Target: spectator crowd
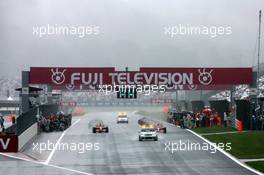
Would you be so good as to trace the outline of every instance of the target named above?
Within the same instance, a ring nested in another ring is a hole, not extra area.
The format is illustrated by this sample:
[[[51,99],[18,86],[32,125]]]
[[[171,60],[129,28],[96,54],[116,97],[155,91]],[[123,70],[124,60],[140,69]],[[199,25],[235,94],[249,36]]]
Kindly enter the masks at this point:
[[[191,129],[201,127],[210,127],[220,125],[227,126],[230,122],[230,116],[229,118],[228,114],[224,113],[223,116],[219,115],[214,109],[211,110],[210,108],[206,108],[199,112],[195,113],[189,112],[168,112],[168,122],[181,126],[182,128],[186,128]]]

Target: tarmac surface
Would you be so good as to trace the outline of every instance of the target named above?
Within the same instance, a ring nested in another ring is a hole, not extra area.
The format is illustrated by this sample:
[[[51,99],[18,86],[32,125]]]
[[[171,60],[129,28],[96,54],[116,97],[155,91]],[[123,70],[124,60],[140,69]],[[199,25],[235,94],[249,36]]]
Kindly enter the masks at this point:
[[[178,128],[172,125],[164,123],[167,128],[167,134],[159,133],[159,141],[138,141],[138,132],[140,129],[136,121],[143,116],[136,115],[133,110],[128,111],[129,124],[117,124],[116,121],[118,110],[100,110],[91,112],[82,117],[74,117],[72,126],[64,132],[43,133],[31,143],[26,148],[23,152],[15,154],[9,154],[9,156],[15,156],[24,160],[19,160],[15,158],[0,155],[0,174],[17,175],[44,175],[93,174],[106,175],[110,174],[123,175],[123,174],[134,175],[138,174],[145,175],[170,175],[174,174],[183,175],[249,175],[254,174],[233,161],[220,152],[212,153],[214,150],[183,150],[185,151],[175,150],[172,154],[171,147],[172,143],[179,143],[180,141],[186,143],[194,143],[202,145],[207,145],[204,141],[186,130]],[[93,133],[90,124],[93,119],[101,119],[109,128],[109,133]],[[40,150],[40,143],[45,143],[47,148],[48,143],[57,145],[57,149],[52,149]],[[83,144],[87,145],[83,150]],[[62,144],[65,144],[63,148]]]

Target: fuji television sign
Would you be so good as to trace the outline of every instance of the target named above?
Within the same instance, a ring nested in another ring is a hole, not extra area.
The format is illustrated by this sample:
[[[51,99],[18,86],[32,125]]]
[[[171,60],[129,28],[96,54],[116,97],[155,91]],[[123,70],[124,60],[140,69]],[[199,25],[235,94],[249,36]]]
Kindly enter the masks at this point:
[[[192,90],[198,87],[208,88],[212,87],[233,85],[246,84],[252,84],[252,68],[190,68],[154,67],[140,68],[139,71],[115,71],[115,68],[111,67],[90,67],[86,68],[66,67],[30,67],[30,84],[48,84],[57,87],[65,87],[70,90],[78,86],[91,86],[120,84],[119,85],[125,84],[136,85],[138,84],[143,85],[165,85],[183,87],[184,90]]]

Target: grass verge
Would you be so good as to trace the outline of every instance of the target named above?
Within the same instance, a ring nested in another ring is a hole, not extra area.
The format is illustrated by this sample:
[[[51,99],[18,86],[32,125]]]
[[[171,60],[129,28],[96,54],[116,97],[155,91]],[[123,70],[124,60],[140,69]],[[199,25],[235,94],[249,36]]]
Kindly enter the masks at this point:
[[[232,149],[229,151],[225,150],[234,156],[239,159],[251,159],[264,158],[264,132],[262,131],[247,131],[249,132],[237,133],[219,134],[205,135],[203,136],[212,142],[217,143],[223,143],[226,145],[227,143],[231,143],[231,145]],[[234,131],[236,130],[234,129],[229,127],[217,126],[216,127],[200,128],[193,129],[193,132],[194,131],[200,134],[225,132]],[[263,173],[264,171],[264,161],[255,161],[253,162],[246,162],[246,164],[255,169]]]
[[[192,129],[193,131],[200,134],[213,133],[228,132],[236,131],[235,129],[231,127],[218,126],[214,126],[212,127],[208,127],[196,128]]]
[[[256,169],[261,172],[264,173],[264,161],[255,161],[253,162],[246,162],[246,164],[250,166],[255,169]]]
[[[236,157],[240,159],[246,159],[263,158],[264,156],[264,132],[262,131],[248,131],[250,132],[238,133],[230,134],[210,135],[205,135],[204,137],[211,141],[215,143],[231,143],[232,148],[229,152]]]

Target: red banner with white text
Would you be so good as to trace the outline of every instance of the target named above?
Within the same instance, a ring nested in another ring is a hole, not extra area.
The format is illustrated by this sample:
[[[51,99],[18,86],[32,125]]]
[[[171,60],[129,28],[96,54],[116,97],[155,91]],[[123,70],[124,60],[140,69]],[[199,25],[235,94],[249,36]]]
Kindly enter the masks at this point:
[[[95,89],[100,85],[118,85],[123,84],[138,85],[136,84],[145,85],[164,85],[168,86],[168,89],[175,90],[185,90],[206,89],[210,90],[217,89],[228,89],[231,85],[248,84],[252,84],[252,68],[180,68],[164,67],[160,68],[154,67],[140,68],[139,71],[115,71],[115,68],[111,67],[76,68],[66,67],[32,67],[30,70],[30,84],[48,84],[58,88],[84,90]]]

